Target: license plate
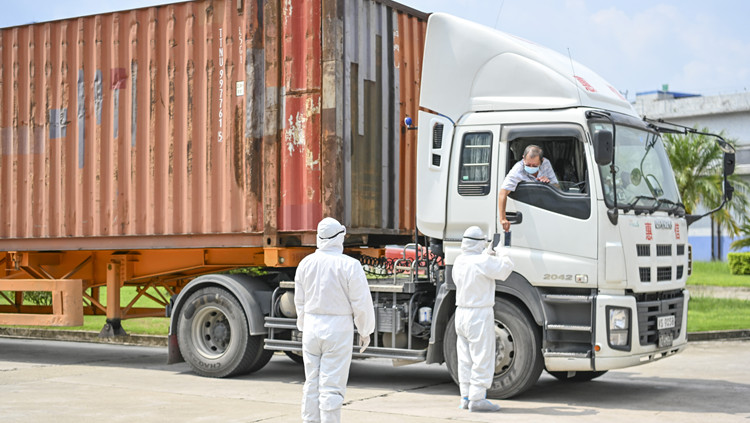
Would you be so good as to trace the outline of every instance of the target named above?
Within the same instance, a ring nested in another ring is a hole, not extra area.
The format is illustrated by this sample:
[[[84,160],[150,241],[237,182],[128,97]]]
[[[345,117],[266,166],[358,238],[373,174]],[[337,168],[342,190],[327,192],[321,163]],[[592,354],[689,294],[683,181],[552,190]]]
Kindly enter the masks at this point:
[[[670,329],[675,327],[675,316],[671,315],[667,315],[669,316],[663,316],[657,317],[657,330]]]
[[[664,332],[658,334],[658,347],[662,348],[665,347],[671,347],[673,343],[673,334],[670,332]]]

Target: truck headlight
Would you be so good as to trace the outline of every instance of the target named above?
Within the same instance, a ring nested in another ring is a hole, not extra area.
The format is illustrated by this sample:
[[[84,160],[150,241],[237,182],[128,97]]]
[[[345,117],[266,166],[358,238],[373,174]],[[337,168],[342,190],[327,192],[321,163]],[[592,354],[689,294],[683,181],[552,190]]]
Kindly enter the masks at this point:
[[[630,351],[630,309],[618,307],[607,307],[608,322],[607,333],[609,346],[614,349],[625,350]]]

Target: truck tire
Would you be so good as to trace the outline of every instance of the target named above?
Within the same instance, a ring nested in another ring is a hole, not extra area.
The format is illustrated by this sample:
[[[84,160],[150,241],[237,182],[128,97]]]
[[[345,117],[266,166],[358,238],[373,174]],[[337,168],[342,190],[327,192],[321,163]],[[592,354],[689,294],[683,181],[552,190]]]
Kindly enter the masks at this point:
[[[196,373],[202,376],[219,378],[235,376],[256,371],[266,365],[274,352],[264,350],[264,336],[250,336],[246,315],[236,298],[224,289],[217,287],[207,287],[198,290],[191,295],[181,309],[177,326],[180,352]]]
[[[570,372],[562,371],[546,371],[557,379],[564,382],[587,382],[604,375],[608,371],[580,371],[572,372],[573,374],[571,376]]]
[[[541,351],[541,335],[537,325],[531,317],[512,303],[502,298],[496,298],[494,309],[496,341],[496,365],[494,379],[491,387],[487,392],[488,397],[501,399],[513,397],[527,390],[537,382],[544,366]],[[455,320],[455,313],[446,327],[443,347],[446,365],[455,383],[459,384],[458,377]]]

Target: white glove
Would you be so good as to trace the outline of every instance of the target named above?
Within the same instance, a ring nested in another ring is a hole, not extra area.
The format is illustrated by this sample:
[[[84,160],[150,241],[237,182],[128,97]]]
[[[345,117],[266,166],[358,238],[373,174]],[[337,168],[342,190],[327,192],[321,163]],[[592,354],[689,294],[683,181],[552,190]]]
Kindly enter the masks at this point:
[[[492,243],[490,243],[486,248],[483,253],[491,256],[495,256],[496,254],[495,250],[492,247]]]
[[[359,344],[360,348],[359,352],[362,353],[369,346],[370,342],[370,335],[364,336],[359,335]]]

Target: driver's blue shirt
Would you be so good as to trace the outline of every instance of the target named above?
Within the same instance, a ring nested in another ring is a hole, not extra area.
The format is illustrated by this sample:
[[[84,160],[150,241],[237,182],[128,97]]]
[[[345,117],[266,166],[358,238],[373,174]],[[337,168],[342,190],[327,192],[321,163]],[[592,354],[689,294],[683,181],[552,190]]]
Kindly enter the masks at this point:
[[[523,160],[516,163],[507,174],[500,188],[510,191],[514,191],[520,182],[533,182],[537,181],[537,177],[545,176],[549,179],[551,184],[559,184],[558,180],[549,161],[543,158],[539,170],[536,176],[531,175],[526,172],[524,168]]]

